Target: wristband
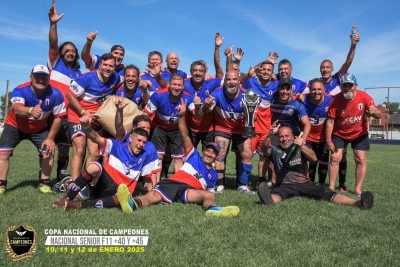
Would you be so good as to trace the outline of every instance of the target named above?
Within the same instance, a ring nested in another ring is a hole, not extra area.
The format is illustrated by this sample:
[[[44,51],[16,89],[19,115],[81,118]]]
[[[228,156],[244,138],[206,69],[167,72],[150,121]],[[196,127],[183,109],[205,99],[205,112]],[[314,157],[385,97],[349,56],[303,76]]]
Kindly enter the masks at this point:
[[[332,141],[330,140],[326,140],[326,143],[332,143]]]
[[[31,107],[28,112],[28,114],[32,114],[33,107]]]
[[[86,110],[83,109],[80,113],[81,116]]]
[[[86,126],[82,125],[83,129],[88,129],[92,127],[90,125],[85,127]]]

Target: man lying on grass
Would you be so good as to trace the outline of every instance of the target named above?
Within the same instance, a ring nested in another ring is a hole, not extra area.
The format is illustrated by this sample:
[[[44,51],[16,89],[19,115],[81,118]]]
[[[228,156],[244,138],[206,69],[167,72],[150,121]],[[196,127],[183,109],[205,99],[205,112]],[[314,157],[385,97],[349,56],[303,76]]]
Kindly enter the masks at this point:
[[[299,137],[294,138],[292,130],[288,127],[281,127],[276,120],[272,125],[268,136],[264,141],[262,145],[263,154],[273,162],[277,179],[276,185],[271,191],[265,181],[259,185],[258,194],[262,203],[267,206],[271,206],[280,201],[297,196],[305,196],[317,199],[322,199],[333,203],[352,206],[356,206],[362,209],[368,209],[372,208],[374,199],[372,193],[368,191],[363,192],[360,200],[355,200],[337,193],[325,185],[320,185],[310,181],[307,168],[307,160],[314,162],[318,161],[314,151],[304,145],[305,141]],[[296,154],[291,161],[287,164],[281,162],[281,158],[285,155],[285,151],[293,142],[299,146]],[[280,146],[270,146],[270,140],[277,133]]]
[[[176,202],[201,204],[207,216],[217,216],[232,217],[237,215],[240,211],[238,207],[234,206],[220,207],[216,205],[216,198],[214,193],[210,192],[215,187],[217,179],[217,174],[211,165],[217,157],[220,150],[220,146],[214,142],[208,143],[203,152],[203,156],[200,156],[191,141],[185,119],[187,101],[181,100],[181,104],[177,107],[179,111],[179,131],[183,142],[184,164],[175,174],[168,178],[157,183],[151,191],[144,196],[136,198],[132,198],[126,185],[120,184],[117,191],[117,198],[124,213],[131,213],[136,209],[160,203],[163,201],[169,204]]]

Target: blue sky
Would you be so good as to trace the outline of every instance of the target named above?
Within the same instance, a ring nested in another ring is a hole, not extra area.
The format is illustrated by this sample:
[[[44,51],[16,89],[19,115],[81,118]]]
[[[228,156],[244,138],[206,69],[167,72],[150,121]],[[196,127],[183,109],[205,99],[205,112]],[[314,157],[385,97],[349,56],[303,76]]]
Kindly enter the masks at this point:
[[[178,53],[181,62],[179,68],[187,72],[192,61],[202,59],[207,62],[212,73],[214,39],[216,31],[220,31],[225,40],[220,53],[228,46],[242,47],[245,52],[241,65],[241,71],[247,71],[250,65],[254,65],[267,57],[269,51],[277,51],[280,55],[279,60],[286,58],[292,62],[294,68],[293,77],[306,81],[320,76],[319,69],[320,62],[324,59],[331,59],[337,71],[344,62],[350,45],[349,35],[352,25],[357,25],[361,40],[357,46],[356,55],[349,72],[356,75],[360,89],[371,87],[400,86],[400,2],[383,0],[379,1],[316,1],[242,1],[236,0],[224,1],[199,1],[123,0],[116,2],[96,1],[56,0],[58,13],[65,13],[64,18],[58,23],[59,43],[70,40],[76,44],[80,52],[86,40],[87,33],[98,30],[98,35],[92,47],[92,52],[100,55],[109,51],[113,44],[122,44],[126,50],[124,64],[136,64],[142,71],[145,67],[148,51],[159,50],[164,56],[173,51]],[[8,0],[1,0],[0,5],[2,12],[0,20],[0,94],[5,95],[6,80],[10,80],[10,90],[29,79],[30,71],[35,64],[46,64],[48,45],[48,35],[49,23],[47,14],[51,4],[50,0],[25,1],[21,4]],[[386,100],[387,89],[380,90],[367,90],[378,104]],[[390,102],[400,102],[400,89],[390,89]],[[221,53],[223,65],[226,58]],[[86,70],[82,62],[82,72]]]

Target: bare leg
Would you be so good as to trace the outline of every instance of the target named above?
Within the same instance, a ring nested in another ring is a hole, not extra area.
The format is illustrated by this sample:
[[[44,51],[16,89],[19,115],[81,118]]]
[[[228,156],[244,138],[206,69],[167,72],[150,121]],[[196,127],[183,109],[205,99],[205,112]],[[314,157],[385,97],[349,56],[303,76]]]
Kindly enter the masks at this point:
[[[330,181],[329,188],[333,190],[334,190],[335,187],[336,177],[338,173],[339,169],[339,164],[342,158],[343,149],[338,149],[338,151],[336,152],[332,152],[331,154],[331,158],[329,166],[329,177]]]
[[[362,192],[361,188],[365,177],[366,171],[366,151],[357,150],[353,150],[354,154],[354,158],[356,166],[355,171],[356,180],[355,189],[355,194],[360,195]]]
[[[79,176],[82,169],[83,161],[85,156],[86,150],[86,137],[82,136],[77,136],[72,140],[73,154],[71,160],[70,168],[71,174],[71,179],[76,180],[78,176]]]

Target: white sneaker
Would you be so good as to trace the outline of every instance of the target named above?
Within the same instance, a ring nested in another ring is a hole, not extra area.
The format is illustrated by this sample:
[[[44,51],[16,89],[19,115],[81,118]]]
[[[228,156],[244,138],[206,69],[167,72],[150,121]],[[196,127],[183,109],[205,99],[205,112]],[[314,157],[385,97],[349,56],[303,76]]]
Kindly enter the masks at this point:
[[[218,185],[216,191],[216,193],[222,194],[224,191],[224,185]]]
[[[239,186],[237,190],[240,192],[245,193],[252,195],[253,195],[256,193],[252,191],[245,185],[240,185],[242,186]]]

